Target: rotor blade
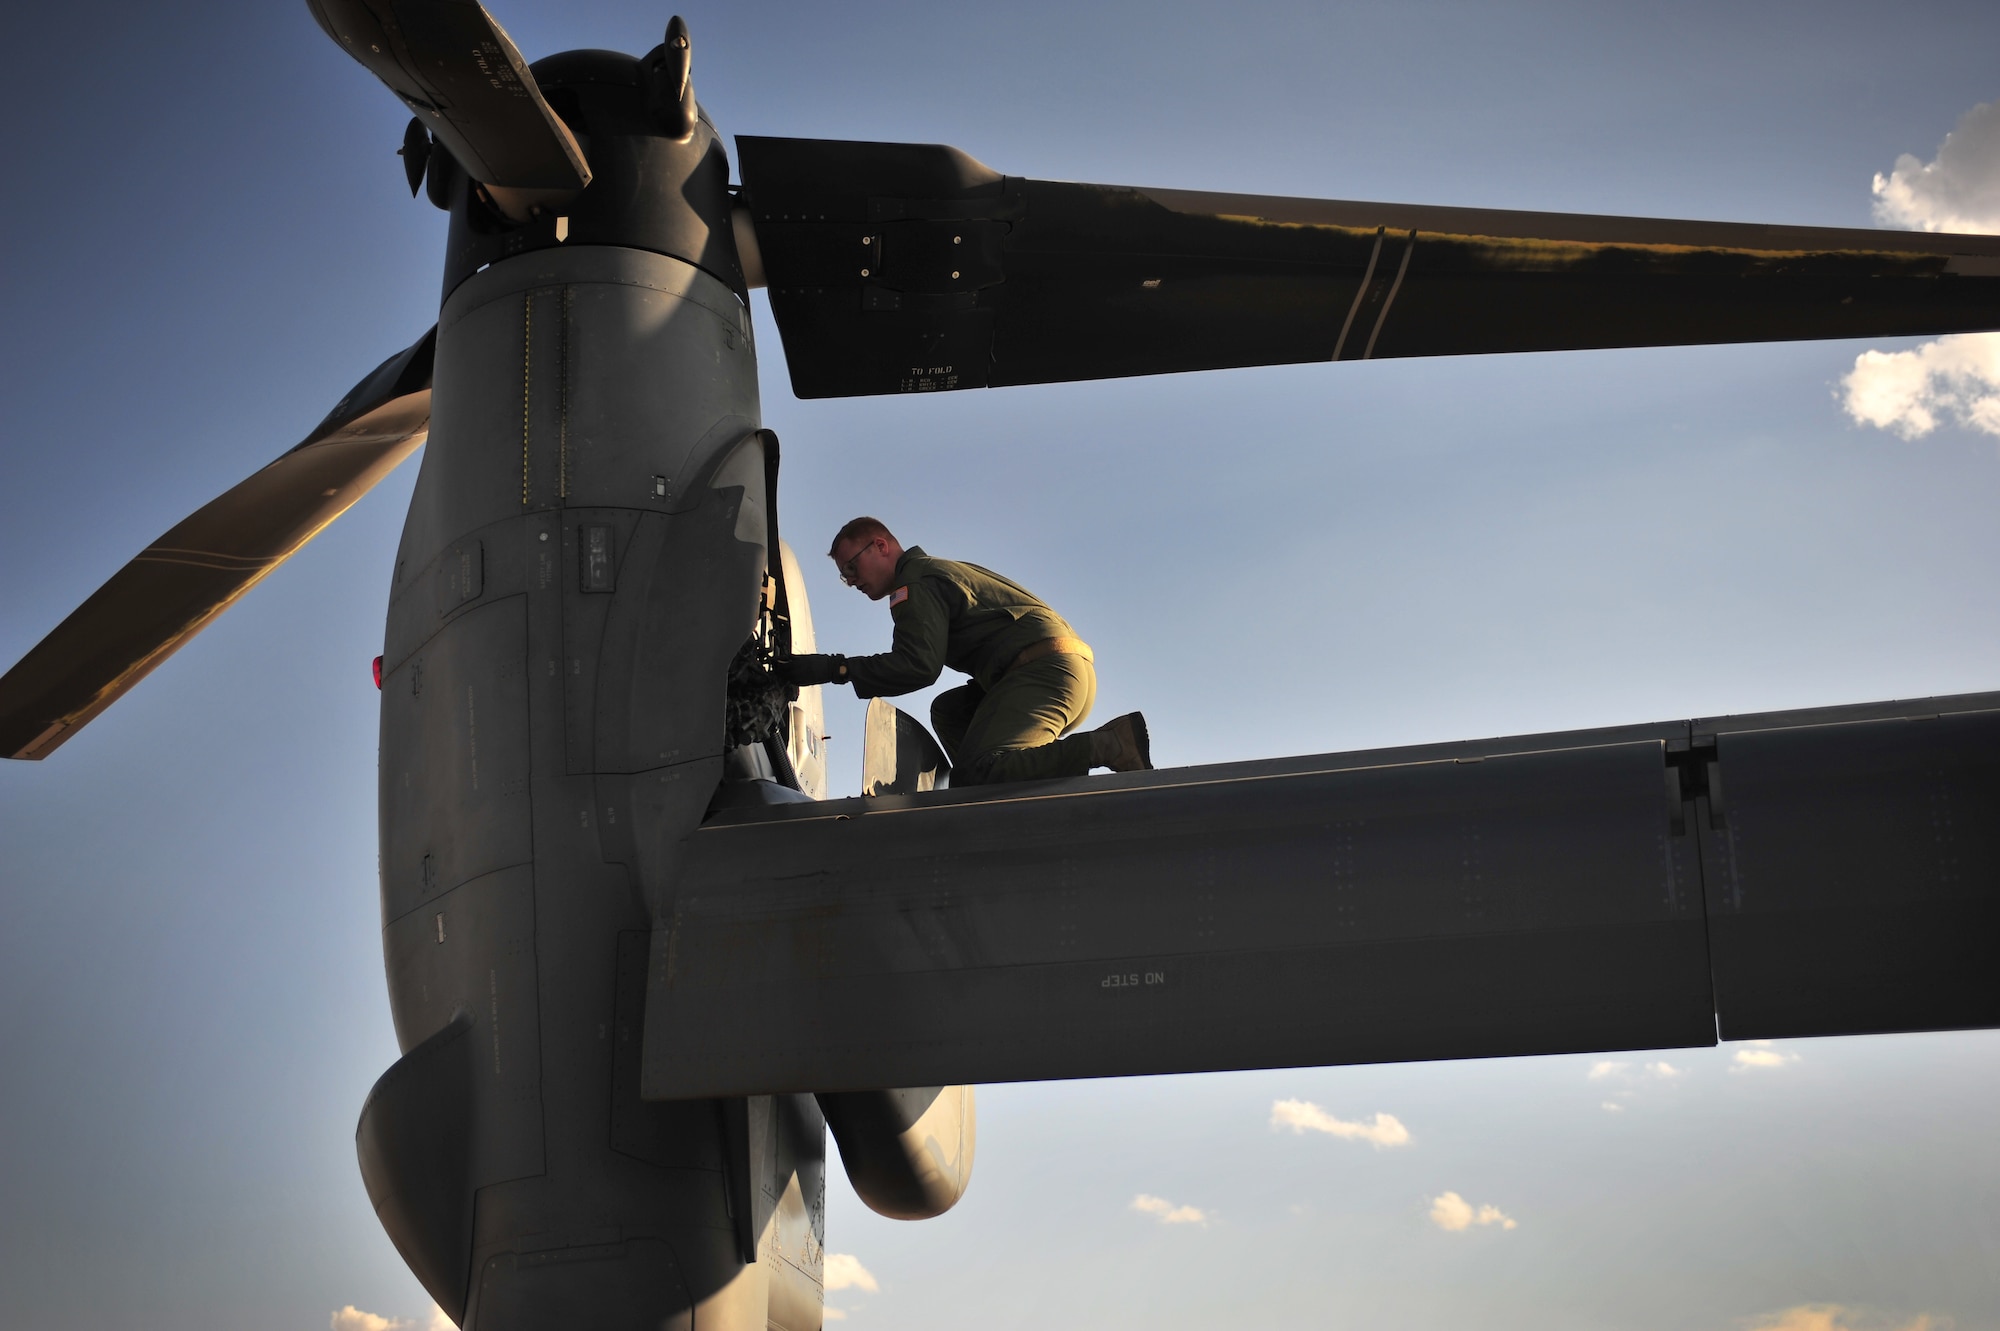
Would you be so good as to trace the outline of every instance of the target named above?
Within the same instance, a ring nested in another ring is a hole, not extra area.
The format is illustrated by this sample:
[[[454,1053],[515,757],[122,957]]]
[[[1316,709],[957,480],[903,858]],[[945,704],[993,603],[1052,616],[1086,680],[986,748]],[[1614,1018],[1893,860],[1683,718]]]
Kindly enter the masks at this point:
[[[952,147],[739,137],[739,161],[754,230],[796,394],[811,397],[942,390],[1298,362],[1633,346],[1936,334],[2000,328],[2000,237],[1756,225],[1266,197],[1041,181],[999,175]]]
[[[474,0],[307,0],[322,28],[402,99],[474,180],[490,185],[539,190],[579,191],[592,177],[585,158],[570,130],[544,99],[523,57],[496,21]]]
[[[428,437],[434,330],[365,377],[305,440],[174,527],[116,573],[0,679],[0,756],[43,759],[122,695],[376,484]]]
[[[671,915],[655,929],[644,1031],[642,1093],[654,1099],[1711,1045],[1717,1040],[2000,1026],[2000,693],[1025,784],[719,813],[689,838]]]

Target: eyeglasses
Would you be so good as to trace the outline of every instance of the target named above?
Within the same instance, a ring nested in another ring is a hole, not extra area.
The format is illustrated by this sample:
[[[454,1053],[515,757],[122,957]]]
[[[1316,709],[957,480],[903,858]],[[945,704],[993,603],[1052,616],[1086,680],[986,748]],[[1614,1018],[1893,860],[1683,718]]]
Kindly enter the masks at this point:
[[[863,545],[846,561],[837,565],[839,574],[843,582],[848,585],[855,585],[858,574],[858,565],[862,555],[875,546],[877,538],[872,538]]]

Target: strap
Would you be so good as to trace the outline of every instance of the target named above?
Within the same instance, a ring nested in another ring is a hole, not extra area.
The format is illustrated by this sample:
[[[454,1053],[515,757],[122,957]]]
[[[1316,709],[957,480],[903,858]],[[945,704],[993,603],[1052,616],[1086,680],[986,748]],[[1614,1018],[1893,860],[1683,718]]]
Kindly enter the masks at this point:
[[[1058,636],[1040,640],[1031,644],[1020,652],[1008,666],[1010,672],[1042,657],[1053,654],[1068,654],[1079,655],[1088,661],[1094,661],[1094,656],[1089,646],[1080,639],[1069,636]]]

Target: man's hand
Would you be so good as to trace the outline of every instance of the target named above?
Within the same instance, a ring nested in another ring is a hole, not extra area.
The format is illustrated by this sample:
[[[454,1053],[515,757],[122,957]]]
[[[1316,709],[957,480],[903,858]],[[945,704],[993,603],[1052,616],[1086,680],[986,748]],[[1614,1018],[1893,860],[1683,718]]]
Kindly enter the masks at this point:
[[[845,681],[846,669],[846,658],[840,655],[808,654],[793,657],[774,663],[774,673],[777,678],[787,683],[802,687]]]

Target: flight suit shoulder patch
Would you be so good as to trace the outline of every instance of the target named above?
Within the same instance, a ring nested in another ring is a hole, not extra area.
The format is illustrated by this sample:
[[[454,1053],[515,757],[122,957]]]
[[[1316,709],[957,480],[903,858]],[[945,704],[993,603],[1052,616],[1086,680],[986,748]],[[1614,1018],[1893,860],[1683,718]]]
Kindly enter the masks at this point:
[[[895,588],[888,597],[888,603],[891,609],[908,599],[909,590],[907,585]]]

